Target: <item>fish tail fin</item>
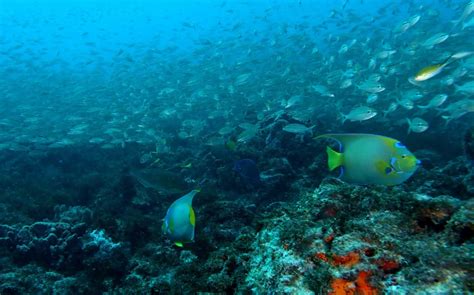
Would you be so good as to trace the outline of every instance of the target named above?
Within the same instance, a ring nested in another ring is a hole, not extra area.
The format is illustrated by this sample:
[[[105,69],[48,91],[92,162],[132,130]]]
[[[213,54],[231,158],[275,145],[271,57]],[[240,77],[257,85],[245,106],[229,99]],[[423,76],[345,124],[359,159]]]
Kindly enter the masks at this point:
[[[446,119],[445,123],[445,126],[447,126],[450,122],[452,119],[452,117],[447,115],[443,116],[441,116],[445,121]]]
[[[326,150],[328,157],[328,167],[330,171],[332,171],[338,167],[342,166],[343,162],[343,154],[335,151],[331,148],[328,146],[326,149]]]
[[[410,77],[409,79],[408,77],[408,82],[415,86],[416,86],[420,87],[421,85],[417,80],[416,82],[415,77]]]
[[[451,55],[450,59],[451,59],[455,60],[462,59],[471,55],[474,54],[474,51],[461,51],[463,52],[458,52]]]
[[[455,89],[455,93],[461,92],[461,89],[459,85],[454,85]]]
[[[347,116],[342,113],[340,113],[341,119],[341,123],[344,124],[347,119]]]
[[[454,20],[450,22],[453,24],[453,25],[450,31],[451,32],[455,30],[457,26],[461,23],[461,19],[457,19],[459,20]]]
[[[310,136],[313,137],[313,130],[316,126],[317,125],[312,125],[314,126],[309,127]]]
[[[410,119],[408,118],[407,117],[408,129],[407,134],[410,134],[411,132],[412,127],[412,123]]]
[[[464,58],[473,54],[474,54],[474,52],[470,51],[466,51],[464,52],[460,52],[452,54],[446,61],[442,63],[442,67],[445,67],[450,64],[460,59]]]

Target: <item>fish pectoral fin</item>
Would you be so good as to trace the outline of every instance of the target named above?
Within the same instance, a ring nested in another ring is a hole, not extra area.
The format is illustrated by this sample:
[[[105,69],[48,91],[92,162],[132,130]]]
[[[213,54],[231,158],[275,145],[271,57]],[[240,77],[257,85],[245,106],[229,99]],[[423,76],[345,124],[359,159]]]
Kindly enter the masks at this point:
[[[175,242],[174,244],[178,247],[182,248],[184,246],[183,243],[179,242]]]
[[[328,157],[328,167],[330,171],[332,171],[338,167],[342,166],[343,164],[343,154],[335,151],[330,147],[328,146],[326,149],[326,150]]]
[[[393,172],[394,170],[392,166],[388,163],[382,160],[378,160],[380,161],[376,161],[375,165],[377,172],[381,175],[387,175]]]

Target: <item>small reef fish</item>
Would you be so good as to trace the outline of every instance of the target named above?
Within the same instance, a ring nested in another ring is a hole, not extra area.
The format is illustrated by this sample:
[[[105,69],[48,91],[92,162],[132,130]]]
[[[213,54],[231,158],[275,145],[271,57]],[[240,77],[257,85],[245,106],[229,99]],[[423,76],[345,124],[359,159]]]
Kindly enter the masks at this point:
[[[364,82],[357,86],[359,89],[370,93],[379,93],[385,90],[385,87],[377,81],[368,80]]]
[[[471,17],[468,21],[463,23],[462,26],[462,30],[465,30],[467,28],[474,27],[474,17]]]
[[[407,98],[403,98],[402,100],[398,100],[397,98],[397,103],[404,108],[404,109],[409,110],[413,109],[415,105],[414,106],[414,102],[411,99]]]
[[[455,85],[455,92],[466,93],[470,94],[474,94],[474,80],[472,81],[466,82],[465,84],[461,85]]]
[[[378,112],[374,109],[366,106],[360,106],[362,107],[357,107],[352,110],[346,115],[341,113],[342,119],[342,124],[347,120],[354,122],[355,121],[363,121],[368,120],[376,116]]]
[[[329,91],[329,90],[326,86],[318,84],[319,85],[312,85],[311,87],[313,91],[321,95],[321,96],[330,97],[335,97],[335,95]]]
[[[374,93],[369,95],[368,96],[366,100],[367,103],[370,104],[376,102],[378,99],[379,98],[377,94]]]
[[[226,135],[230,134],[234,131],[234,127],[230,126],[225,126],[220,129],[219,129],[218,133],[223,136]]]
[[[388,110],[384,110],[383,113],[384,114],[383,117],[385,117],[389,114],[397,110],[399,105],[398,103],[392,102],[387,109]]]
[[[301,124],[292,123],[285,126],[284,126],[282,130],[290,133],[301,134],[308,133],[306,132],[311,132],[312,128],[316,127],[314,126],[308,127],[302,124]]]
[[[244,143],[249,141],[256,136],[257,132],[257,130],[253,129],[249,129],[245,130],[241,133],[238,136],[237,141],[240,143]]]
[[[473,54],[474,52],[460,52],[450,56],[450,57],[443,62],[442,63],[428,66],[422,69],[413,77],[408,80],[412,83],[416,85],[416,82],[420,82],[425,81],[432,78],[440,73],[447,66],[453,62]]]
[[[435,108],[440,106],[447,100],[448,96],[447,94],[439,94],[432,98],[428,104],[423,106],[421,105],[417,106],[417,107],[422,109]]]
[[[466,6],[463,11],[463,12],[461,16],[458,20],[454,22],[454,26],[456,27],[459,23],[463,23],[466,19],[468,19],[470,15],[474,12],[474,1],[471,0]]]
[[[357,184],[374,184],[392,186],[402,183],[411,177],[421,163],[401,142],[395,139],[383,136],[371,134],[326,134],[316,137],[316,139],[325,138],[332,139],[339,143],[339,153],[328,146],[326,150],[328,155],[328,166],[331,171],[340,167],[340,179],[347,182]]]
[[[410,132],[421,133],[425,131],[429,128],[429,123],[422,119],[417,117],[418,118],[413,118],[411,121],[408,117],[407,119],[408,127],[408,135]]]
[[[195,225],[195,213],[192,207],[192,202],[194,197],[200,190],[194,190],[192,191],[173,202],[167,211],[162,227],[163,231],[174,244],[179,247],[183,247],[185,243],[190,243],[194,241]]]
[[[302,103],[302,97],[299,95],[295,95],[288,99],[288,100],[284,105],[285,108],[289,108]]]
[[[459,101],[458,101],[449,105],[445,108],[443,109],[439,109],[440,113],[449,113],[447,114],[442,116],[442,118],[446,120],[446,124],[448,124],[451,120],[460,118],[461,117],[469,113],[473,113],[474,111],[474,99],[464,99]]]
[[[429,38],[424,42],[423,41],[422,46],[427,48],[429,49],[433,48],[433,46],[441,43],[445,41],[449,38],[449,34],[445,33],[438,33],[433,36]]]

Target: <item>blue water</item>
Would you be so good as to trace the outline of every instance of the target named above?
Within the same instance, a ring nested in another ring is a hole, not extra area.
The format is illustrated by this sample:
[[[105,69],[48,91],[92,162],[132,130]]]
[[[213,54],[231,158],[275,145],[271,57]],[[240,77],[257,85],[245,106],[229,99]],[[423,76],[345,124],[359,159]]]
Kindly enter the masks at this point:
[[[94,68],[94,62],[102,61],[111,62],[118,49],[124,47],[130,55],[148,50],[159,50],[171,46],[177,46],[178,52],[189,53],[196,47],[196,42],[203,39],[216,40],[230,36],[240,36],[249,37],[253,34],[263,35],[277,31],[280,26],[287,25],[289,31],[296,31],[293,25],[302,24],[311,26],[320,24],[331,11],[342,6],[343,1],[156,1],[141,1],[137,2],[125,1],[33,1],[22,0],[17,1],[1,0],[0,5],[1,36],[4,44],[14,43],[2,49],[17,52],[17,57],[28,60],[29,52],[35,54],[35,62],[49,63],[57,59],[67,63],[71,70],[80,73],[86,73]],[[356,14],[360,12],[364,19],[376,14],[376,10],[391,2],[370,0],[368,1],[349,1],[348,7]],[[310,37],[324,47],[324,37],[317,33]],[[420,1],[416,4],[433,10],[433,1]],[[394,24],[408,15],[402,12],[389,20]],[[4,53],[0,58],[2,65],[9,65]],[[233,31],[227,29],[231,24],[240,26],[237,30]],[[23,44],[23,48],[15,49],[13,44]],[[332,33],[337,34],[339,29],[335,28]],[[444,7],[438,3],[443,14]],[[82,65],[78,70],[76,65]]]
[[[474,134],[473,55],[474,26],[467,26],[474,15],[459,19],[471,1],[457,0],[256,0],[68,1],[0,0],[0,294],[193,294],[201,291],[222,294],[342,294],[348,288],[362,294],[467,294],[474,291],[469,270],[472,265],[472,219]],[[364,175],[376,164],[385,174],[364,183],[343,182],[336,176],[349,166],[329,172],[326,146],[345,152],[317,135],[329,133],[360,133],[387,136],[406,146],[402,151],[390,147],[355,151],[365,162],[352,175]],[[190,240],[171,240],[173,225],[162,231],[162,222],[172,202],[193,190],[198,190],[192,204],[178,208],[185,215],[169,218],[184,223]],[[447,61],[440,72],[424,82],[412,83],[420,69]],[[447,94],[446,101],[428,109],[420,109],[438,94]],[[383,178],[392,173],[402,174],[405,181],[393,187]],[[421,166],[407,168],[399,163],[408,156]],[[408,122],[416,118],[426,124],[408,129]],[[371,108],[374,117],[360,113],[360,108]],[[362,89],[375,83],[383,90]],[[428,44],[439,33],[444,39]],[[367,99],[376,93],[375,102]]]

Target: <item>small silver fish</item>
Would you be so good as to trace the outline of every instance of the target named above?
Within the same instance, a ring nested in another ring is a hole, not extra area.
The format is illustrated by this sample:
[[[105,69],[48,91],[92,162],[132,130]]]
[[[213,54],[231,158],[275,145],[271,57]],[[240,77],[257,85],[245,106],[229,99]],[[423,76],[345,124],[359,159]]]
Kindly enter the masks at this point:
[[[352,85],[352,81],[351,79],[348,79],[344,80],[341,84],[340,89],[345,89],[351,86]]]
[[[258,129],[247,129],[245,130],[239,134],[237,138],[237,142],[243,143],[249,141],[256,136]]]
[[[242,85],[247,83],[248,82],[251,75],[250,73],[245,73],[236,77],[234,84],[236,86]]]
[[[449,34],[445,33],[438,33],[433,36],[429,38],[422,43],[422,46],[429,49],[433,47],[433,46],[441,43],[445,41],[449,38]]]
[[[407,118],[408,128],[408,135],[411,131],[417,133],[421,133],[425,131],[429,128],[429,123],[424,120],[418,117],[412,119],[411,120]]]
[[[420,99],[423,97],[423,93],[416,89],[412,89],[405,91],[402,95],[402,99],[409,99],[413,101],[415,101]]]
[[[295,95],[291,97],[290,97],[284,106],[285,108],[289,108],[296,105],[301,103],[302,101],[302,96],[300,95]]]
[[[470,19],[462,24],[462,30],[463,30],[470,27],[474,27],[474,17],[471,17]]]
[[[383,51],[382,51],[377,54],[377,58],[381,59],[385,59],[394,54],[398,51],[394,50],[385,50]]]
[[[404,108],[408,110],[410,110],[414,108],[414,103],[411,99],[407,98],[403,98],[402,100],[397,100],[398,104]]]
[[[368,80],[359,85],[357,87],[362,90],[371,93],[379,93],[385,90],[385,87],[381,84],[375,81]]]
[[[425,106],[419,105],[418,108],[424,109],[431,108],[435,108],[440,106],[447,100],[448,96],[447,94],[438,94],[430,100],[430,102],[426,105]]]
[[[459,92],[463,93],[474,94],[474,80],[472,81],[466,82],[465,84],[461,85],[455,85],[455,92]]]
[[[314,91],[318,93],[322,96],[330,97],[334,97],[335,95],[330,92],[326,86],[318,84],[319,85],[312,85],[311,87]]]
[[[306,132],[311,132],[312,128],[316,127],[314,126],[308,127],[302,124],[294,123],[290,123],[292,124],[286,124],[288,125],[284,126],[282,130],[290,133],[301,134],[308,133]]]
[[[369,94],[366,101],[369,105],[370,104],[376,102],[378,99],[378,94],[374,93],[370,94]]]
[[[347,120],[354,122],[355,121],[363,121],[368,120],[376,116],[378,112],[374,109],[370,107],[366,106],[361,106],[353,109],[348,113],[350,114],[345,115],[341,113],[342,119],[342,125]]]
[[[224,136],[229,134],[233,132],[234,128],[230,126],[225,126],[221,128],[218,132],[221,136]]]
[[[392,102],[387,109],[388,110],[383,111],[384,115],[382,116],[385,117],[390,113],[394,112],[398,107],[398,103]]]

